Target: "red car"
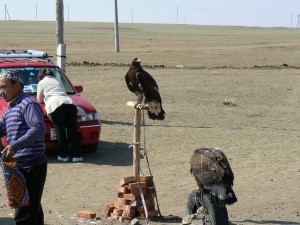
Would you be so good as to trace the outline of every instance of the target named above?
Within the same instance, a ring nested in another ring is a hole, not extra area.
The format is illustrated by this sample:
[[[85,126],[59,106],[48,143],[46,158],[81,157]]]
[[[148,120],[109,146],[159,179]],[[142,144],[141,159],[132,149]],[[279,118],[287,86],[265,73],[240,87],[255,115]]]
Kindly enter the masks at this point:
[[[53,63],[48,57],[46,52],[32,50],[20,51],[0,51],[0,72],[9,69],[17,69],[23,75],[24,88],[24,92],[26,92],[36,100],[36,95],[38,80],[38,73],[41,68],[48,68],[53,71],[54,75],[63,83],[67,93],[78,107],[77,130],[82,150],[90,152],[95,152],[98,148],[101,129],[101,123],[99,119],[99,115],[94,106],[80,94],[83,90],[83,86],[74,86],[61,68]],[[44,112],[44,118],[46,126],[46,135],[45,137],[47,149],[52,149],[57,147],[57,142],[56,131],[50,119],[47,117],[44,104],[41,104]],[[8,105],[4,98],[0,96],[0,117],[6,109]],[[2,142],[5,147],[6,143],[6,138],[2,138]]]

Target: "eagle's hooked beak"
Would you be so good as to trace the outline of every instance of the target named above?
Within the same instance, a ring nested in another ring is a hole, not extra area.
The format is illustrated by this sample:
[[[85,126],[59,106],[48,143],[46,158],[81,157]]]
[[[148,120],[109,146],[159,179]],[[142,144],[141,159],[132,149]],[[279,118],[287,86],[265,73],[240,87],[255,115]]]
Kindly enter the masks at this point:
[[[134,60],[136,62],[141,62],[140,58],[135,57]]]

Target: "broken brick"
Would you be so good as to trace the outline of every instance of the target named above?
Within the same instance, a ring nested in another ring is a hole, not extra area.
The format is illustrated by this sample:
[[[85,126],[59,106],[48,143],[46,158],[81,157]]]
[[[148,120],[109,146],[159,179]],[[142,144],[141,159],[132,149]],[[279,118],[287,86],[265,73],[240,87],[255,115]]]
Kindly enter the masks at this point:
[[[80,211],[78,212],[77,213],[77,217],[87,219],[91,219],[96,218],[96,214],[95,212],[87,211]]]
[[[103,214],[105,218],[110,217],[110,216],[113,211],[115,207],[114,205],[116,204],[113,203],[109,203],[106,208]]]

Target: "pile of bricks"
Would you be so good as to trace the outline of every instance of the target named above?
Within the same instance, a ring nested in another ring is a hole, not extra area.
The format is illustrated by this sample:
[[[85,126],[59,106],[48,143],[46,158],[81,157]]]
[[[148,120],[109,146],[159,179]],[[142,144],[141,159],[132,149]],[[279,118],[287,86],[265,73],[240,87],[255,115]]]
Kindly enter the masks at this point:
[[[113,219],[117,219],[121,222],[126,222],[131,220],[134,218],[142,219],[146,219],[146,211],[148,212],[148,219],[154,218],[158,216],[158,210],[155,210],[155,202],[156,192],[152,176],[140,176],[140,183],[136,182],[134,176],[123,178],[120,182],[118,193],[118,201],[108,204],[104,214],[105,217],[110,217]],[[144,197],[144,202],[147,209],[145,210],[141,195],[141,191]],[[139,183],[141,188],[140,192]]]

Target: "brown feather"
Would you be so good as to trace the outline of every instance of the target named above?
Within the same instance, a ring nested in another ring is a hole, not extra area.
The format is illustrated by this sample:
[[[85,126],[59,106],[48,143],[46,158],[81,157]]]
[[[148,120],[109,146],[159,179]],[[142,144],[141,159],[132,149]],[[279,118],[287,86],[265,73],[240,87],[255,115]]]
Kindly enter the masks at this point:
[[[212,148],[201,148],[195,150],[191,158],[190,163],[190,173],[194,176],[198,186],[201,191],[204,188],[208,189],[212,189],[217,192],[221,190],[221,186],[226,188],[226,194],[230,193],[234,196],[233,198],[224,196],[225,192],[220,194],[225,198],[228,198],[228,204],[232,204],[237,200],[234,193],[232,189],[233,184],[234,176],[229,163],[226,156],[220,149]],[[218,195],[220,193],[215,193]]]
[[[126,85],[131,92],[135,93],[138,97],[137,102],[141,103],[143,100],[143,103],[148,104],[148,115],[150,119],[157,120],[164,120],[165,116],[165,112],[162,107],[162,101],[160,95],[158,86],[156,82],[152,76],[142,68],[140,64],[140,60],[136,57],[131,61],[129,69],[125,76]]]

